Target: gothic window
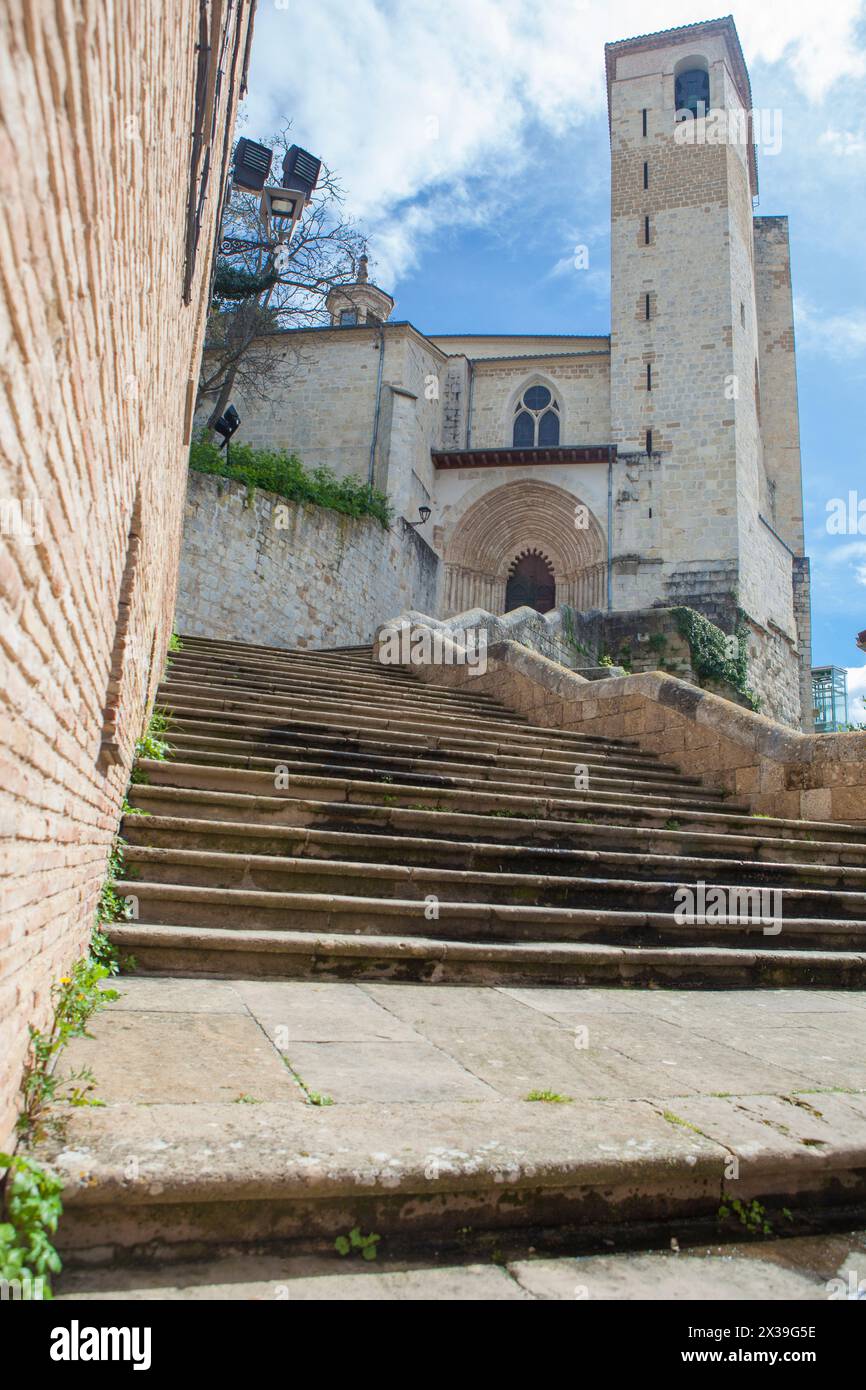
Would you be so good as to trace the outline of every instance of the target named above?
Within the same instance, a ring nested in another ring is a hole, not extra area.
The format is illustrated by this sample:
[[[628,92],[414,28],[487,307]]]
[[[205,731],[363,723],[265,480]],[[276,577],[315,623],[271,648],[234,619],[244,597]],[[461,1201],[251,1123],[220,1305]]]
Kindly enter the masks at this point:
[[[514,420],[513,443],[515,447],[533,447],[535,440],[535,419],[528,411],[521,411]]]
[[[709,72],[703,69],[693,68],[677,74],[675,85],[675,107],[677,114],[688,110],[694,118],[703,117],[709,108]]]
[[[513,446],[522,448],[558,446],[560,440],[560,407],[547,386],[536,384],[527,388],[517,402],[513,424]]]

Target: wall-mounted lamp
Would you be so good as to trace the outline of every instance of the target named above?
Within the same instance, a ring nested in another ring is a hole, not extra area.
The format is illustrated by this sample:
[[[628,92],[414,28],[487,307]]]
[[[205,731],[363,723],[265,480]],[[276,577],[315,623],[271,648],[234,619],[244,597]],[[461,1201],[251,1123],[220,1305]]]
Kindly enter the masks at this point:
[[[229,441],[240,425],[240,417],[234,405],[229,405],[223,415],[215,422],[214,427],[215,432],[222,436],[224,445],[228,445]]]
[[[225,447],[227,463],[230,462],[230,440],[241,424],[239,413],[233,405],[229,405],[224,413],[214,424],[214,431],[222,437],[223,442],[220,448]]]
[[[426,506],[419,506],[419,521],[406,523],[411,526],[416,527],[424,524],[429,520],[431,513],[430,507]]]
[[[284,188],[300,191],[304,193],[308,201],[318,182],[322,161],[307,151],[296,145],[292,145],[285,155],[283,162],[283,176],[282,183]]]

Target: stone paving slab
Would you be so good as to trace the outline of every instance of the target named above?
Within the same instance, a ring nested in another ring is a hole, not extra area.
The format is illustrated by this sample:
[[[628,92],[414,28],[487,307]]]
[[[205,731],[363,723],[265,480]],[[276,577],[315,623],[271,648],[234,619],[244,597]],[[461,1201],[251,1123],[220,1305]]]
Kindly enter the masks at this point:
[[[289,1103],[303,1100],[303,1094],[257,1022],[247,1014],[134,1010],[128,1008],[100,1014],[88,1026],[93,1038],[73,1039],[63,1056],[63,1071],[89,1066],[96,1071],[98,1098],[107,1102],[137,1102],[143,1104],[232,1102],[243,1104],[247,1098]]]
[[[498,1263],[411,1263],[382,1260],[349,1268],[336,1254],[304,1257],[234,1256],[143,1271],[118,1269],[70,1271],[61,1277],[56,1295],[59,1301],[99,1300],[138,1301],[170,1300],[281,1301],[537,1301],[560,1300],[585,1301],[826,1301],[842,1292],[845,1299],[866,1298],[866,1231],[844,1234],[692,1248],[681,1251],[630,1251],[572,1258],[527,1257]]]
[[[536,991],[457,986],[158,979],[129,977],[118,982],[124,997],[94,1019],[94,1038],[76,1040],[65,1061],[92,1067],[104,1108],[71,1111],[63,1138],[44,1147],[67,1179],[62,1241],[97,1258],[166,1241],[181,1247],[276,1240],[317,1244],[355,1223],[360,1202],[383,1231],[428,1240],[442,1218],[452,1226],[590,1226],[716,1218],[722,1191],[744,1198],[860,1201],[866,1167],[866,1071],[861,1004],[848,993],[809,995],[820,1004],[804,1024],[791,991],[711,992],[541,989]],[[562,1103],[527,1100],[532,1090],[564,1097]]]
[[[242,1007],[248,1009],[281,1048],[284,1040],[296,1042],[355,1042],[406,1041],[417,1043],[423,1041],[423,1036],[355,984],[335,983],[237,981],[234,988]]]
[[[289,1043],[286,1048],[292,1067],[307,1086],[318,1092],[324,1092],[336,1102],[358,1106],[370,1101],[401,1102],[410,1106],[434,1102],[479,1101],[494,1098],[495,1092],[478,1075],[466,1069],[459,1060],[426,1040],[401,1042]]]
[[[118,981],[122,997],[93,1020],[94,1041],[77,1039],[66,1054],[66,1064],[94,1068],[99,1096],[108,1101],[211,1103],[245,1096],[257,1101],[306,1099],[292,1072],[309,1088],[345,1106],[380,1101],[416,1104],[522,1099],[531,1091],[549,1091],[576,1099],[630,1099],[840,1090],[866,1093],[866,1011],[858,994],[827,992],[807,996],[817,1009],[804,1016],[793,1009],[804,997],[795,991],[728,991],[517,989],[425,985],[196,980],[129,976]]]

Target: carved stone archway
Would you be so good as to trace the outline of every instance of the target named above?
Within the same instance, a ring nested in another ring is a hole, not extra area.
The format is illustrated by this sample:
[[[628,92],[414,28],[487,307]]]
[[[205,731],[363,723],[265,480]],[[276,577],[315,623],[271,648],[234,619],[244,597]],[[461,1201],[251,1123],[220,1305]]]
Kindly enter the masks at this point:
[[[458,523],[445,549],[443,616],[449,616],[477,606],[497,614],[504,613],[507,582],[515,557],[533,549],[543,554],[555,574],[557,604],[568,604],[579,611],[605,606],[606,544],[600,525],[588,507],[573,494],[554,484],[525,478],[496,487],[472,504]]]

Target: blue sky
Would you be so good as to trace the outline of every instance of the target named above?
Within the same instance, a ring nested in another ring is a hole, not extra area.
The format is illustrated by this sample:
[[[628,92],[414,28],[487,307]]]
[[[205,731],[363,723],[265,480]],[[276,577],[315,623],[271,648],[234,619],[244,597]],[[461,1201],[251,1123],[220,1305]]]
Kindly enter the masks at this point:
[[[679,0],[319,0],[259,0],[249,96],[244,109],[243,133],[263,139],[290,117],[297,142],[323,156],[345,183],[348,211],[369,236],[373,277],[397,298],[395,317],[408,318],[423,332],[609,332],[609,159],[604,82],[603,42],[711,17],[714,12]],[[751,74],[754,105],[782,112],[782,146],[776,155],[759,152],[760,214],[788,214],[792,241],[807,537],[813,568],[813,661],[848,667],[856,718],[865,719],[866,663],[854,645],[854,633],[866,627],[866,516],[862,535],[831,536],[826,528],[827,502],[854,489],[865,500],[863,402],[866,391],[866,278],[863,247],[866,218],[866,0],[828,0],[819,11],[802,0],[755,0],[732,8]],[[579,242],[589,247],[589,269],[575,270],[572,250]]]

